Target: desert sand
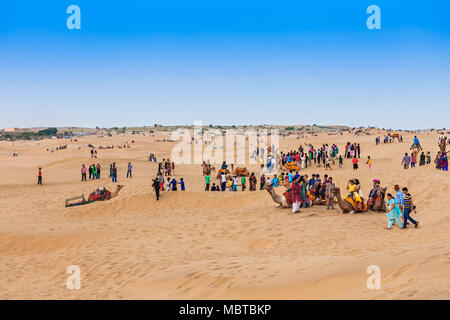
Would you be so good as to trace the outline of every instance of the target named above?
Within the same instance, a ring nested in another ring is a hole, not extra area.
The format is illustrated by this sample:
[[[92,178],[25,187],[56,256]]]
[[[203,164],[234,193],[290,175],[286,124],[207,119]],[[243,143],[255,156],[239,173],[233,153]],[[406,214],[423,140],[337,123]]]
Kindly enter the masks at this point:
[[[359,171],[353,173],[350,160],[344,160],[344,167],[338,170],[337,163],[330,172],[314,166],[304,170],[309,176],[314,173],[332,175],[337,186],[344,190],[348,178],[359,178],[365,197],[369,194],[372,178],[378,178],[391,193],[395,184],[408,187],[419,210],[413,217],[422,223],[420,228],[386,230],[386,217],[384,213],[342,214],[339,210],[329,211],[319,205],[295,215],[274,203],[267,191],[245,192],[205,192],[201,165],[176,165],[176,176],[186,179],[187,192],[163,192],[159,202],[152,193],[151,179],[155,177],[158,164],[148,161],[148,154],[154,152],[159,160],[169,157],[173,142],[156,142],[154,137],[127,134],[108,137],[83,137],[74,142],[62,139],[56,140],[0,142],[0,299],[361,299],[450,299],[450,176],[431,165],[404,170],[400,164],[403,153],[409,150],[414,134],[403,134],[404,141],[375,146],[375,135],[357,136],[348,133],[333,136],[323,133],[316,136],[302,139],[282,138],[280,144],[282,150],[287,151],[298,148],[299,144],[311,143],[315,146],[337,143],[341,154],[347,141],[360,142],[362,151]],[[66,198],[88,193],[101,186],[113,190],[116,186],[108,179],[109,165],[112,161],[118,163],[118,183],[125,185],[115,199],[65,209],[64,202]],[[80,166],[92,164],[87,143],[98,146],[124,143],[135,139],[128,149],[98,150],[98,158],[103,168],[101,180],[81,182]],[[67,267],[77,264],[81,270],[81,287],[78,291],[66,288]],[[368,290],[366,267],[376,264],[381,270],[381,289]],[[431,151],[433,159],[438,150],[436,133],[418,134],[425,151]],[[52,154],[45,149],[68,143],[68,148]],[[133,179],[126,179],[126,165],[130,160],[133,165]],[[41,165],[43,169],[43,186],[37,186],[37,169]],[[364,163],[370,154],[373,164],[370,171]],[[256,166],[249,166],[257,175],[259,188],[259,171]],[[14,151],[19,151],[19,157],[11,157]]]

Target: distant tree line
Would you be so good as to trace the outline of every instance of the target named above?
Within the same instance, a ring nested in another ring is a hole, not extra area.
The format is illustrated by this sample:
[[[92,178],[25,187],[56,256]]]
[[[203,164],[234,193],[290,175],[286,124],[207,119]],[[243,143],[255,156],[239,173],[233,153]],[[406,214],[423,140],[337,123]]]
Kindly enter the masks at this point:
[[[37,132],[30,132],[26,131],[24,132],[12,133],[6,132],[1,134],[0,139],[3,140],[31,140],[36,138],[40,139],[45,138],[56,135],[58,131],[57,128],[50,127],[52,128],[49,128],[40,130]]]

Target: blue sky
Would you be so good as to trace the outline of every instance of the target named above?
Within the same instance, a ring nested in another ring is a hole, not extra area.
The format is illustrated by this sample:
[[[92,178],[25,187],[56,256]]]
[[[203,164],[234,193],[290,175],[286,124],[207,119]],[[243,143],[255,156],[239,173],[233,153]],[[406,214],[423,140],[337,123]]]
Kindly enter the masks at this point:
[[[353,126],[370,125],[388,128],[407,128],[450,127],[450,1],[364,1],[360,0],[346,1],[263,1],[134,1],[60,1],[22,1],[2,0],[0,11],[0,127],[61,126],[128,126],[162,124],[193,124],[194,120],[201,120],[205,124],[341,124]],[[67,8],[72,3],[81,8],[81,30],[70,30],[66,28]],[[381,8],[381,30],[368,30],[366,8],[373,3]]]

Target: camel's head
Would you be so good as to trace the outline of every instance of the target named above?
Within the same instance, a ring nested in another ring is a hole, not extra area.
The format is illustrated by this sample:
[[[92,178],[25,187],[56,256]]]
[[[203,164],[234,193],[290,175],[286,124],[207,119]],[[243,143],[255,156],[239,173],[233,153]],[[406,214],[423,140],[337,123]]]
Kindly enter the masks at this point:
[[[273,189],[273,188],[272,184],[266,184],[264,188],[268,191],[272,191]]]
[[[387,188],[380,188],[380,192],[383,197],[386,193]]]
[[[330,190],[333,195],[335,196],[340,193],[340,188],[338,187],[334,187],[336,188],[333,188]]]

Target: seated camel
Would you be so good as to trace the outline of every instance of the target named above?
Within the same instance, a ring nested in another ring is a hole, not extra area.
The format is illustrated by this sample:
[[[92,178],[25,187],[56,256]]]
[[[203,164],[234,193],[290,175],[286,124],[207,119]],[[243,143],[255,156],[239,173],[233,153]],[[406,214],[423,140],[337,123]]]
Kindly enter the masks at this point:
[[[272,198],[274,202],[278,203],[280,207],[284,208],[288,208],[292,206],[292,203],[289,203],[288,199],[286,199],[285,195],[280,195],[275,192],[273,186],[270,184],[266,184],[264,188],[268,191]]]
[[[343,213],[347,213],[354,214],[358,212],[365,212],[367,211],[367,207],[363,200],[361,203],[362,207],[361,209],[356,208],[353,204],[346,200],[343,200],[341,196],[340,188],[336,187],[331,190],[331,193],[336,197],[337,203]]]

